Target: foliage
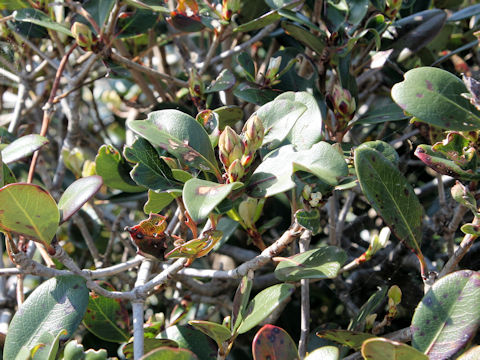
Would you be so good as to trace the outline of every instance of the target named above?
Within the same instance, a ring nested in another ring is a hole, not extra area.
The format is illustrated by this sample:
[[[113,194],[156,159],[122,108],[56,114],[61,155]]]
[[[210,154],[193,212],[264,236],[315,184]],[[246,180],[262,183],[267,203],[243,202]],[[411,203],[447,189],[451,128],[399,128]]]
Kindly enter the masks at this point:
[[[472,0],[257,0],[90,1],[12,0],[0,2],[0,243],[5,244],[0,268],[1,336],[4,359],[201,359],[473,359],[479,357],[479,278],[476,239],[480,234],[478,202],[480,111],[480,6]]]

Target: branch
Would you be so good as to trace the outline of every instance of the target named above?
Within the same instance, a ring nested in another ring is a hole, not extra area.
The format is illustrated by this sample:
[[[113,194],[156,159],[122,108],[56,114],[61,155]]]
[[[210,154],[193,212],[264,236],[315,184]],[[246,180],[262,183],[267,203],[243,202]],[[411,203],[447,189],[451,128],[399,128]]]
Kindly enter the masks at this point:
[[[139,359],[143,356],[144,350],[144,312],[143,308],[145,303],[144,299],[139,299],[132,302],[133,327],[134,327],[133,339],[134,345],[134,359]],[[143,286],[149,277],[152,266],[152,261],[146,258],[142,263],[137,275],[137,280],[135,283],[135,288],[138,287]]]
[[[301,279],[301,317],[300,330],[301,330],[298,348],[300,359],[304,359],[306,355],[307,350],[308,338],[310,331],[310,306],[309,283],[309,279]],[[300,253],[307,251],[309,247],[311,239],[312,233],[310,230],[305,230],[300,237],[299,241],[299,245]]]

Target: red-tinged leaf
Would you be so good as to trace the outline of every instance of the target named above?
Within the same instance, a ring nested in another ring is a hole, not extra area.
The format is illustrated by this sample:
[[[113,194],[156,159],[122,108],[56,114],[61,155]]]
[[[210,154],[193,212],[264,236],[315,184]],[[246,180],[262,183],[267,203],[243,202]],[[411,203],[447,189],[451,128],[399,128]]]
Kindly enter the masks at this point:
[[[95,175],[76,180],[66,189],[59,201],[58,205],[61,215],[61,223],[65,222],[72,216],[92,197],[97,193],[103,184],[102,177]]]
[[[151,213],[149,218],[140,222],[139,224],[132,227],[127,227],[124,229],[130,233],[131,239],[138,249],[138,252],[142,255],[152,257],[158,259],[163,260],[165,251],[168,245],[166,241],[168,238],[165,232],[167,226],[166,217]]]
[[[252,351],[254,360],[262,360],[266,359],[277,360],[295,360],[299,359],[296,345],[288,333],[281,328],[273,325],[267,324],[262,327],[257,333],[252,343]]]

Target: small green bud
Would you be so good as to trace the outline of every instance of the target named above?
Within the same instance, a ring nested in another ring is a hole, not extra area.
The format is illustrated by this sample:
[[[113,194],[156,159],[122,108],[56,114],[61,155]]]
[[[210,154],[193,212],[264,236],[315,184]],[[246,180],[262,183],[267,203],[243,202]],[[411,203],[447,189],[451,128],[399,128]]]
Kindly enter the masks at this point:
[[[87,25],[84,24],[79,22],[75,22],[71,27],[71,31],[78,45],[88,51],[91,51],[92,45],[96,44],[96,39],[94,39],[92,33],[90,29]]]
[[[353,116],[356,109],[356,104],[355,100],[347,89],[343,89],[340,85],[334,85],[332,92],[328,97],[336,118],[338,122],[338,120],[352,120]]]
[[[223,0],[222,3],[222,19],[228,21],[230,20],[233,14],[238,12],[240,10],[241,0]]]
[[[271,80],[269,81],[273,81],[278,73],[281,63],[282,58],[283,57],[279,56],[278,57],[274,57],[270,58],[268,69],[266,73],[265,78]]]
[[[228,327],[226,328],[230,328],[231,324],[231,316],[226,316],[223,320],[222,325]]]
[[[385,14],[388,18],[393,19],[394,19],[400,10],[402,5],[402,0],[386,0]]]
[[[76,175],[74,176],[80,176],[85,159],[84,151],[77,147],[70,150],[66,149],[62,150],[63,161],[66,167]]]
[[[262,146],[263,141],[264,137],[265,129],[262,122],[257,115],[254,115],[248,119],[244,126],[242,130],[245,140],[245,154],[252,154]]]
[[[475,198],[468,188],[461,183],[457,180],[455,185],[451,189],[451,193],[454,200],[470,209],[474,214],[477,212],[477,203]]]
[[[254,225],[254,220],[258,203],[258,199],[250,198],[250,197],[240,203],[238,211],[240,216],[248,228],[252,228]]]
[[[96,175],[96,164],[94,161],[90,160],[86,160],[83,164],[82,173],[82,177],[86,177],[94,175]]]
[[[302,197],[306,200],[308,201],[310,198],[312,191],[312,190],[311,186],[307,184],[307,185],[304,186],[302,193]]]
[[[377,314],[375,313],[371,314],[369,314],[365,319],[365,326],[366,330],[369,330],[373,328],[375,323],[376,317],[377,319]]]
[[[236,181],[241,179],[245,173],[244,168],[241,164],[240,160],[236,158],[230,165],[227,171],[227,172],[229,183],[232,183]]]
[[[234,160],[240,159],[244,153],[244,145],[242,140],[238,134],[230,127],[226,126],[223,132],[220,134],[218,146],[219,148],[219,154],[220,160],[227,170]]]
[[[396,305],[400,304],[402,297],[402,292],[400,288],[396,285],[393,285],[389,290],[387,296],[388,294],[389,299],[391,299],[392,300],[394,305]]]

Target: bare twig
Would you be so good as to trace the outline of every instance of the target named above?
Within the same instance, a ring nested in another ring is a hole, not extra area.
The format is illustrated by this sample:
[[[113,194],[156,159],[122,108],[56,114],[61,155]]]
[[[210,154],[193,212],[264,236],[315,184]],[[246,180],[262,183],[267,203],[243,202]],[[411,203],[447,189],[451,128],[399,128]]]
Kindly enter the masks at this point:
[[[74,215],[73,220],[75,224],[79,229],[93,259],[96,267],[102,267],[102,260],[99,252],[92,237],[84,220],[81,216],[77,214],[78,215]]]
[[[143,356],[144,352],[144,332],[143,328],[144,324],[144,311],[143,309],[145,301],[144,299],[138,299],[132,302],[133,323],[134,331],[134,345],[134,359],[139,359]],[[135,283],[135,287],[139,287],[144,285],[148,278],[150,274],[152,266],[152,261],[146,258],[142,263],[137,275],[137,279]]]
[[[447,252],[450,259],[454,254],[454,243],[455,233],[460,225],[460,224],[463,219],[464,215],[468,212],[468,208],[463,205],[458,204],[455,210],[453,217],[444,233],[444,238],[447,244]]]
[[[310,331],[310,306],[309,283],[309,279],[301,279],[301,315],[300,330],[301,330],[298,348],[298,352],[301,360],[305,357],[307,349],[308,338]],[[308,250],[312,234],[311,230],[304,230],[299,240],[299,246],[300,252],[304,252]]]

